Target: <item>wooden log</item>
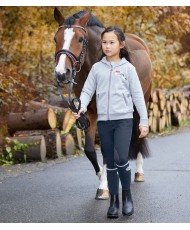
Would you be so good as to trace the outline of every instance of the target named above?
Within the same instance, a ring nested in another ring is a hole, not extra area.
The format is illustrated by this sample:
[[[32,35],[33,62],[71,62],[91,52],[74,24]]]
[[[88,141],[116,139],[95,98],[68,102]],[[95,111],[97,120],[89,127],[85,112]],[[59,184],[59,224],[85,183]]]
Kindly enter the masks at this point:
[[[161,130],[163,130],[166,126],[166,115],[165,115],[161,117]]]
[[[149,130],[151,133],[152,129],[152,122],[153,116],[149,116],[148,121]]]
[[[171,110],[171,102],[170,101],[166,101],[166,108],[167,112],[169,112],[170,114]]]
[[[154,103],[153,111],[153,115],[154,117],[158,117],[159,110],[158,107],[157,103]]]
[[[78,147],[80,150],[84,150],[83,146],[82,137],[82,133],[81,129],[77,128],[76,129],[76,135],[77,139]]]
[[[171,112],[171,123],[173,126],[177,126],[178,127],[179,126],[178,113],[179,112]]]
[[[33,101],[34,100],[30,100],[26,102],[25,105],[24,110],[27,111],[34,110],[38,110],[44,108],[50,108],[54,110],[55,112],[58,111],[63,113],[67,113],[65,112],[69,109],[68,108],[64,108],[56,106],[55,106],[45,103],[45,101],[41,102]]]
[[[32,100],[30,100],[25,103],[24,111],[25,109],[25,111],[38,110],[44,108],[49,108],[53,109],[54,113],[55,111],[57,123],[56,127],[60,129],[60,130],[62,129],[62,125],[64,118],[66,111],[67,113],[68,108],[66,108],[55,106],[45,103],[45,101],[41,102],[37,102]]]
[[[152,121],[152,127],[151,125],[152,129],[151,127],[152,132],[156,133],[157,131],[157,118],[153,116]]]
[[[176,105],[176,101],[174,100],[170,102],[171,107],[171,111],[172,113],[176,113],[177,111]]]
[[[10,141],[11,146],[17,146],[21,143],[22,144],[27,144],[27,148],[26,146],[25,150],[18,150],[12,151],[14,161],[15,160],[17,160],[23,162],[26,160],[27,162],[30,161],[40,161],[45,162],[47,161],[46,156],[46,144],[45,139],[43,135],[38,135],[40,136],[21,136],[13,137],[9,138],[9,143]],[[18,140],[18,144],[14,144],[17,142]]]
[[[154,103],[153,102],[149,102],[149,104],[148,109],[151,110],[153,109],[154,105]]]
[[[62,149],[61,138],[60,131],[58,130],[49,130],[45,132],[44,133],[43,131],[46,142],[47,150],[47,158],[50,159],[61,158],[62,156]]]
[[[61,107],[64,108],[68,108],[68,104],[62,100],[61,96],[60,95],[58,96],[54,94],[50,93],[50,95],[47,101],[47,103],[53,106]]]
[[[164,110],[164,109],[166,106],[166,99],[164,97],[160,99],[158,105],[158,106],[160,110]]]
[[[157,124],[156,131],[159,132],[162,130],[162,123],[160,117],[157,117],[156,120],[157,120]]]
[[[63,123],[62,128],[62,130],[65,132],[63,133],[68,133],[74,124],[76,120],[76,119],[73,114],[71,110],[69,108],[65,114]]]
[[[184,87],[183,85],[182,91],[185,92],[190,91],[190,85],[185,85]]]
[[[158,100],[162,100],[164,97],[163,91],[160,89],[155,89],[156,95],[157,93]]]
[[[64,133],[66,134],[61,134],[61,138],[62,148],[63,154],[68,155],[72,155],[74,154],[76,149],[75,144],[75,143],[74,139],[70,133]]]
[[[45,139],[46,143],[46,157],[49,159],[61,158],[62,156],[62,148],[60,131],[57,129],[53,129],[55,130],[33,130],[17,131],[14,135],[14,137],[21,137],[34,136],[43,135]]]
[[[23,113],[9,113],[7,120],[7,125],[9,134],[12,135],[17,131],[20,130],[40,130],[55,129],[56,127],[56,122],[57,124],[55,112],[50,108],[44,108],[44,109],[28,111]]]
[[[152,93],[152,97],[150,98],[152,98],[152,102],[155,103],[159,102],[158,101],[158,98],[156,90],[155,89]]]

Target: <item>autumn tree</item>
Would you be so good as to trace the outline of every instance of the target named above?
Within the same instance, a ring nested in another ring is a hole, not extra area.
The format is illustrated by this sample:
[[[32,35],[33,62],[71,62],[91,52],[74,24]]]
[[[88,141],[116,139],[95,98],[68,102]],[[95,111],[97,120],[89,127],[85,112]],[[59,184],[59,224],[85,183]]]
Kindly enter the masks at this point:
[[[11,104],[21,104],[28,98],[43,98],[53,90],[55,93],[54,80],[54,54],[55,50],[54,35],[57,29],[57,24],[53,17],[54,7],[29,7],[5,6],[0,8],[0,106],[1,112],[8,106],[9,110],[14,108]],[[71,15],[81,10],[92,10],[92,13],[103,23],[105,27],[111,25],[118,25],[127,33],[133,33],[140,36],[147,44],[150,50],[151,58],[153,66],[153,87],[170,88],[179,87],[185,84],[190,84],[190,49],[189,45],[190,31],[190,7],[186,6],[167,7],[167,6],[150,7],[142,6],[111,6],[107,7],[85,6],[77,6],[73,7],[58,7],[66,18]]]

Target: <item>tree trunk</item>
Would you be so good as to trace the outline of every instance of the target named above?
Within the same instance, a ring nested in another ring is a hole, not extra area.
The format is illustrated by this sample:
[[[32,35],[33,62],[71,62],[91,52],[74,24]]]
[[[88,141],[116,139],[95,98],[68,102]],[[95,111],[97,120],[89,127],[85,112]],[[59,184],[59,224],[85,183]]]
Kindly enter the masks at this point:
[[[43,130],[52,129],[56,128],[56,124],[57,124],[55,112],[50,108],[45,108],[43,109],[37,110],[33,110],[22,113],[11,113],[8,115],[7,122],[8,131],[10,135],[13,135],[16,131],[21,130]]]

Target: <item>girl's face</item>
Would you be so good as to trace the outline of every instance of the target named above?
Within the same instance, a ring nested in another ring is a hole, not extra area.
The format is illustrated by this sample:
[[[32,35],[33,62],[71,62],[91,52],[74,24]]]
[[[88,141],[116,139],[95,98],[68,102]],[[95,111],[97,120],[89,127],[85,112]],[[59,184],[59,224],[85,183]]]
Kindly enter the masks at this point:
[[[108,61],[119,61],[120,59],[120,55],[119,57],[120,51],[120,49],[124,47],[124,44],[121,44],[118,39],[116,34],[112,31],[104,33],[102,40],[102,48],[103,52],[106,56]]]

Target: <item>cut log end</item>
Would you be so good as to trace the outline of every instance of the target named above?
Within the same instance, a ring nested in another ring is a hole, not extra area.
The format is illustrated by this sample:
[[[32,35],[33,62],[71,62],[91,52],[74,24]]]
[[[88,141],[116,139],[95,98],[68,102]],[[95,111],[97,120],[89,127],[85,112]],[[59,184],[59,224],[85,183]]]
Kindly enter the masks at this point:
[[[75,146],[75,142],[73,136],[69,133],[67,134],[61,135],[61,139],[62,145],[63,154],[68,155],[73,155],[75,152],[76,147]]]
[[[42,136],[40,146],[40,153],[41,161],[43,162],[47,162],[46,153],[46,144],[44,136]]]
[[[59,132],[57,132],[56,137],[56,145],[57,153],[57,157],[60,158],[62,157],[62,148],[61,141],[61,137]]]
[[[49,108],[48,113],[48,120],[49,124],[52,129],[55,129],[56,127],[57,122],[56,115],[52,108]]]

